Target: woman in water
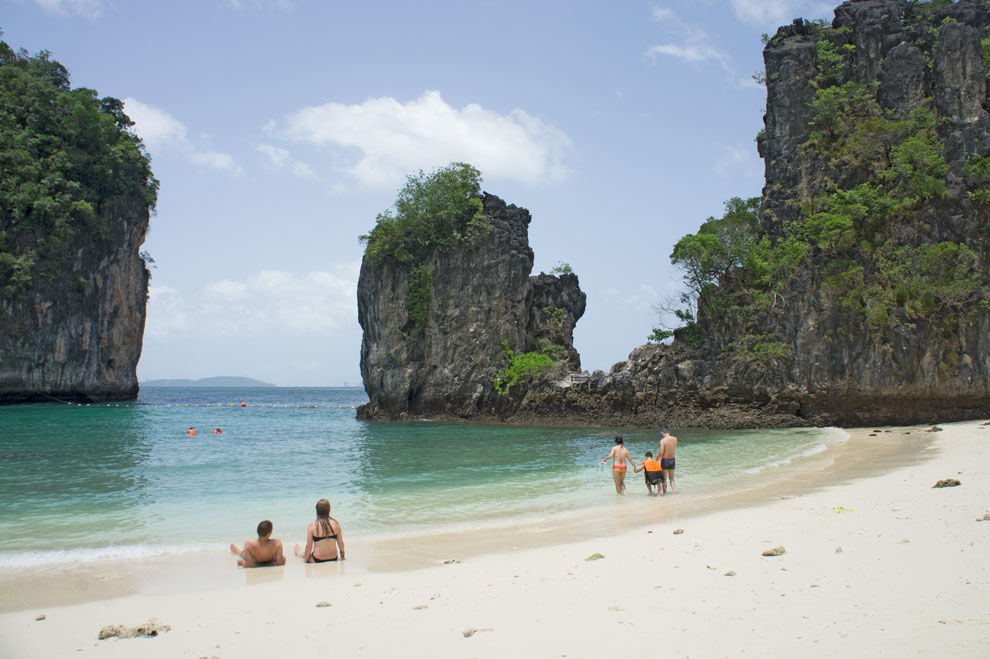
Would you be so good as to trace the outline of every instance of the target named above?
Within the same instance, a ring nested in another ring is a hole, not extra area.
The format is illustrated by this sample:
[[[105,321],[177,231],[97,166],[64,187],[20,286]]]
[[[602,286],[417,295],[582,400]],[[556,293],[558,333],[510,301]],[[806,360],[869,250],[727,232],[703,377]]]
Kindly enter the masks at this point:
[[[331,505],[328,499],[322,498],[316,504],[317,519],[309,524],[307,531],[307,539],[305,551],[301,552],[298,543],[294,548],[295,555],[302,558],[308,563],[320,563],[341,560],[345,559],[345,549],[339,522],[330,516]]]

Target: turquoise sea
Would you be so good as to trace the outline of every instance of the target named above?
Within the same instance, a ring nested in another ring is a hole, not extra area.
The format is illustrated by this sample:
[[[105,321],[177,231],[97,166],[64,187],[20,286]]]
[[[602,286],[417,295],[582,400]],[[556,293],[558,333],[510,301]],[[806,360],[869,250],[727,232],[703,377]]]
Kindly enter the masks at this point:
[[[300,541],[319,497],[329,498],[349,537],[390,538],[540,520],[615,503],[610,472],[598,464],[609,452],[615,432],[623,435],[635,458],[657,449],[659,438],[653,429],[573,429],[431,423],[392,424],[356,421],[355,408],[368,400],[361,388],[279,388],[251,389],[145,388],[137,401],[84,406],[53,403],[0,407],[0,569],[110,560],[219,549],[252,536],[258,520],[271,519],[288,546]],[[822,451],[847,437],[839,428],[716,432],[672,429],[678,437],[678,496],[691,497],[728,490],[752,475]],[[628,476],[630,494],[646,496],[641,475]],[[187,436],[189,426],[197,428],[197,436]]]

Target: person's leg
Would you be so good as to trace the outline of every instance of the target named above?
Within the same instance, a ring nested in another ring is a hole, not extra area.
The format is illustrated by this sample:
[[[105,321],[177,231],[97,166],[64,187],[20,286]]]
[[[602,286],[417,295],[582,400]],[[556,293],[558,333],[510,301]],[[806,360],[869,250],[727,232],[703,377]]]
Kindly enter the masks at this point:
[[[624,481],[626,473],[625,471],[621,471],[620,474],[621,494],[626,495],[626,486]]]
[[[675,474],[675,470],[673,469],[668,470],[671,490],[671,494],[676,494],[675,477],[674,479]]]
[[[668,473],[666,469],[661,472],[661,478],[660,483],[663,495],[667,493],[667,477]]]
[[[617,494],[621,494],[623,485],[624,472],[617,470],[613,468],[612,471],[614,484],[616,489]]]

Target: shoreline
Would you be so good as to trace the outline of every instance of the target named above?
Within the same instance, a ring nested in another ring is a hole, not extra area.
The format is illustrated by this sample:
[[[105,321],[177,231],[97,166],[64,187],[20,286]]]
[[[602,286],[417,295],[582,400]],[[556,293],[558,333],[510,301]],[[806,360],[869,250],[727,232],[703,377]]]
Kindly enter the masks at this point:
[[[871,429],[852,430],[849,441],[743,493],[727,492],[692,511],[690,495],[648,501],[665,514],[644,518],[635,491],[612,508],[614,528],[520,529],[491,537],[440,538],[418,548],[414,564],[401,571],[373,569],[402,547],[383,547],[359,562],[234,571],[238,582],[214,587],[144,589],[112,599],[25,607],[0,614],[0,647],[4,656],[63,656],[76,650],[96,656],[250,656],[265,651],[311,655],[332,647],[370,655],[427,647],[436,656],[504,656],[525,647],[524,656],[611,656],[615,640],[655,642],[658,629],[670,631],[669,648],[677,656],[761,656],[786,652],[800,656],[825,656],[851,648],[891,655],[948,649],[953,656],[980,656],[990,631],[990,576],[985,559],[990,523],[974,521],[990,511],[990,426],[977,422],[946,424],[941,432],[925,433],[923,427],[895,429],[871,439]],[[97,631],[110,624],[138,625],[154,617],[173,630],[154,639],[97,641]],[[961,487],[931,489],[936,479],[959,478]],[[763,558],[762,550],[785,545],[785,555]],[[360,542],[348,542],[348,553],[355,556]],[[605,555],[600,561],[584,560],[595,552]],[[493,629],[465,637],[467,629]]]
[[[868,442],[870,429],[845,429],[846,439],[829,445],[826,450],[748,475],[750,481],[738,489],[717,488],[693,494],[689,467],[680,494],[649,498],[642,491],[641,476],[629,474],[629,496],[604,495],[600,505],[544,517],[528,514],[522,521],[488,520],[476,525],[468,521],[459,527],[389,536],[347,537],[349,559],[339,570],[354,575],[416,571],[449,562],[526,549],[545,548],[577,542],[589,537],[606,539],[646,525],[688,519],[725,510],[755,507],[772,501],[783,494],[796,497],[836,482],[847,482],[911,463],[914,457],[902,450],[903,441],[910,436],[912,443],[924,442],[932,436],[922,426],[887,429],[876,443]],[[293,581],[310,576],[311,569],[293,556],[290,538],[284,537],[287,565],[279,569],[247,570],[237,567],[225,544],[214,550],[184,551],[139,557],[39,565],[34,567],[0,569],[0,584],[8,595],[0,601],[0,614],[33,608],[88,603],[134,595],[178,594],[221,589],[270,580]],[[828,472],[829,468],[837,461],[846,465],[839,476]]]

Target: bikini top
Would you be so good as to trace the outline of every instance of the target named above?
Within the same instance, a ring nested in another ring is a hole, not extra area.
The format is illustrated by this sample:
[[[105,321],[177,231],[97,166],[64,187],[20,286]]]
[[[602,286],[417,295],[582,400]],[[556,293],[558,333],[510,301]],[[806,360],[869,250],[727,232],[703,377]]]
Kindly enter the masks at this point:
[[[313,539],[314,543],[322,540],[331,539],[335,539],[337,534],[332,531],[332,523],[331,525],[331,533],[328,535],[319,537],[314,535],[312,539]]]

